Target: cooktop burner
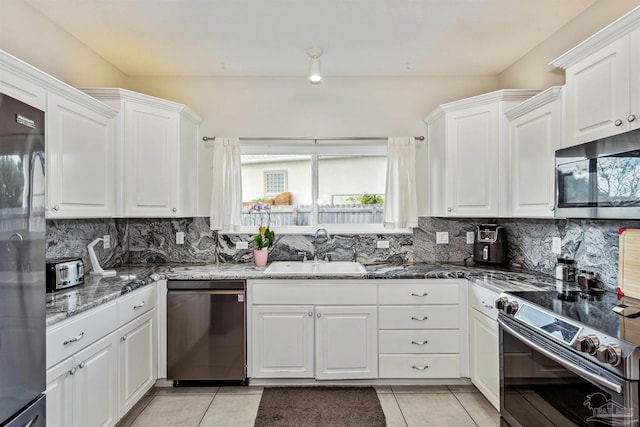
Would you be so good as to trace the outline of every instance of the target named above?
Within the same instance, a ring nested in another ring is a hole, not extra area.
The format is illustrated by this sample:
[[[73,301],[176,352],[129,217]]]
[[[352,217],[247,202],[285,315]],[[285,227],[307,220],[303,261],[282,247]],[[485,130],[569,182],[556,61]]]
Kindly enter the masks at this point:
[[[612,292],[586,293],[577,287],[569,287],[563,286],[555,290],[537,291],[511,291],[507,293],[544,308],[560,316],[591,328],[611,337],[629,342],[636,345],[640,345],[640,335],[625,333],[621,328],[621,321],[623,317],[612,309],[620,304],[640,307],[640,301],[626,297],[619,299],[617,294]],[[626,323],[632,323],[640,329],[640,318],[624,317]]]

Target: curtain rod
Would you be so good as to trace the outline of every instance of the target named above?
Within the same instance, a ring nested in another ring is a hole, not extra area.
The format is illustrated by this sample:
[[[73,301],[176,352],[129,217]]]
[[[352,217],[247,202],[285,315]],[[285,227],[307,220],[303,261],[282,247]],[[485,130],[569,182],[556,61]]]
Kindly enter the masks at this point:
[[[287,140],[299,140],[320,141],[343,140],[386,140],[389,138],[383,137],[258,137],[254,138],[242,137],[241,136],[240,140],[264,141]],[[203,136],[202,140],[206,142],[211,140],[215,140],[216,137]],[[417,141],[424,141],[424,136],[418,136],[414,137]]]

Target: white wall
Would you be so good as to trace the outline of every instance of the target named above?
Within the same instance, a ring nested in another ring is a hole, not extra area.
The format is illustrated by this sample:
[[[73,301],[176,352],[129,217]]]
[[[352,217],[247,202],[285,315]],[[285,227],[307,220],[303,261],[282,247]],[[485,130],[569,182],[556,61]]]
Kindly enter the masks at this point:
[[[129,89],[187,104],[202,117],[201,135],[253,137],[278,136],[404,136],[425,135],[424,117],[439,104],[491,91],[497,90],[497,77],[467,77],[400,77],[360,78],[356,77],[326,78],[319,86],[310,85],[305,78],[272,77],[131,77],[127,82]],[[199,215],[208,215],[210,199],[211,147],[201,143],[199,157],[200,178]],[[421,191],[420,196],[426,196],[426,191]]]
[[[14,56],[73,86],[95,86],[124,87],[127,76],[118,69],[91,50],[87,46],[32,8],[23,0],[0,0],[0,48]]]
[[[516,88],[545,89],[554,85],[563,85],[565,81],[564,70],[547,65],[553,60],[622,16],[629,11],[640,5],[640,0],[599,0],[586,10],[504,71],[499,76],[499,85],[501,89]]]

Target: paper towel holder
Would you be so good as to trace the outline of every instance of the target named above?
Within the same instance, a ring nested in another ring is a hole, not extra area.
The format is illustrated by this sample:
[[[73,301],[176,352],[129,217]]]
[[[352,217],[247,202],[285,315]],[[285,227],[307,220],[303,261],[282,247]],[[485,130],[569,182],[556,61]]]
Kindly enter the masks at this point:
[[[89,274],[93,276],[98,276],[107,277],[116,276],[116,270],[110,269],[112,270],[103,270],[100,265],[94,250],[94,246],[100,241],[104,242],[103,238],[98,237],[94,240],[88,245],[88,250],[90,261],[92,266],[92,270]]]

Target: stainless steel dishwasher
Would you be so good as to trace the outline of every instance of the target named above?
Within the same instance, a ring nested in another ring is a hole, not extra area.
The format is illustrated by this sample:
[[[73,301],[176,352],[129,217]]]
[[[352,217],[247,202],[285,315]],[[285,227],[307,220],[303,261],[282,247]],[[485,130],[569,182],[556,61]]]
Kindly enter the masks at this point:
[[[168,280],[167,288],[167,377],[173,380],[175,386],[192,385],[196,382],[225,382],[246,384],[246,330],[245,291],[246,285],[244,280]]]

